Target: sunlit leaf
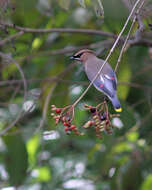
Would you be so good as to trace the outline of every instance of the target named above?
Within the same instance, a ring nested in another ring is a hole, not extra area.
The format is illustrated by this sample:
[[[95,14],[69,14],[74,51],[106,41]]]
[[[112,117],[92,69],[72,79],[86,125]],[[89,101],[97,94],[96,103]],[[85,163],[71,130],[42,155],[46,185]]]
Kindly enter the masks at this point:
[[[43,43],[41,39],[39,38],[35,38],[32,44],[32,49],[39,49],[39,48],[42,44]]]
[[[127,134],[127,137],[128,141],[133,142],[134,142],[138,139],[139,135],[137,132],[131,132]]]
[[[45,167],[37,168],[33,171],[36,173],[35,180],[35,181],[40,182],[47,182],[51,180],[51,174],[49,168],[44,166]]]
[[[36,153],[40,144],[40,137],[37,135],[34,136],[30,139],[28,140],[27,145],[26,144],[29,159],[29,163],[32,165],[34,165],[36,162]]]
[[[150,190],[152,186],[152,174],[149,174],[145,179],[141,186],[140,190]]]

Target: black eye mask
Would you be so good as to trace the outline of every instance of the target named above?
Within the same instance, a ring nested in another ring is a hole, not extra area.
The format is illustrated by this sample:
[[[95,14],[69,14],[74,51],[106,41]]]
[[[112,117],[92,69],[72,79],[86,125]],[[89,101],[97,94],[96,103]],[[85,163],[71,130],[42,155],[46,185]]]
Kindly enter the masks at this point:
[[[80,58],[81,57],[83,53],[81,53],[75,56],[72,57],[76,58]]]
[[[79,60],[83,53],[80,53],[80,54],[72,56],[71,58],[70,56],[70,59],[75,60]]]

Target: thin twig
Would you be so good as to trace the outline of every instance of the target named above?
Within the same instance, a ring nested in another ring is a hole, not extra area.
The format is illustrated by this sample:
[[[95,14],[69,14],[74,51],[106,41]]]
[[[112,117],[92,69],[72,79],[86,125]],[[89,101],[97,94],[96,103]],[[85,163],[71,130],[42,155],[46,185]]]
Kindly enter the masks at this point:
[[[47,113],[49,104],[54,91],[57,85],[57,83],[53,86],[54,87],[50,89],[45,101],[42,114],[42,118],[40,122],[39,126],[36,130],[35,133],[37,133],[43,126],[46,120]]]
[[[131,33],[133,27],[135,23],[136,17],[134,17],[134,19],[132,23],[127,36],[121,50],[119,57],[117,61],[117,63],[115,67],[115,72],[117,72],[118,67],[120,63],[122,56],[126,46]]]
[[[140,5],[136,12],[135,17],[134,15],[133,21],[130,28],[124,43],[121,50],[117,63],[115,67],[115,72],[117,72],[118,67],[120,63],[123,53],[127,44],[129,38],[134,25],[137,19],[139,12],[144,4],[145,0],[143,0]],[[144,27],[143,26],[141,23],[141,19],[140,22],[140,27],[138,28],[141,28],[143,30]]]
[[[0,57],[1,57],[6,60],[10,63],[14,63],[18,69],[22,78],[23,83],[24,87],[24,98],[23,102],[27,101],[26,100],[27,94],[27,84],[24,73],[22,69],[16,60],[13,59],[10,55],[2,53],[1,51],[0,53]],[[17,122],[19,121],[23,114],[23,112],[22,107],[21,109],[17,116],[15,120],[9,124],[9,126],[0,132],[0,136],[4,135],[5,133],[13,127],[14,127]]]
[[[0,46],[2,46],[8,42],[24,34],[24,31],[21,31],[8,37],[3,40],[0,41]]]
[[[110,51],[104,62],[99,71],[94,78],[87,88],[77,100],[73,103],[72,107],[75,107],[78,103],[84,96],[88,91],[98,76],[101,72],[103,68],[107,62],[109,58],[114,50],[118,42],[126,27],[127,26],[130,19],[136,8],[138,4],[141,0],[137,0],[132,9],[128,17],[126,22],[125,23],[122,29],[117,38]]]

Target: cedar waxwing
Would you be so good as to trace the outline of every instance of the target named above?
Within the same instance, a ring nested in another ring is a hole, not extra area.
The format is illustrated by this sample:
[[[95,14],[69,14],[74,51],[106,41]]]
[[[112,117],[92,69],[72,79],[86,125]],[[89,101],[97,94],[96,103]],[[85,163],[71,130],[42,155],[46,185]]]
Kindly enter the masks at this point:
[[[115,111],[120,112],[122,111],[121,105],[117,97],[116,91],[117,89],[117,79],[115,73],[111,67],[108,63],[106,63],[103,68],[101,72],[96,79],[93,84],[97,90],[98,90],[104,93],[111,101],[114,107]],[[90,50],[86,49],[78,51],[73,57],[72,55],[71,59],[77,60],[83,63],[84,65],[86,74],[89,80],[92,81],[95,77],[97,73],[98,73],[104,62],[104,60],[97,58],[94,52]]]

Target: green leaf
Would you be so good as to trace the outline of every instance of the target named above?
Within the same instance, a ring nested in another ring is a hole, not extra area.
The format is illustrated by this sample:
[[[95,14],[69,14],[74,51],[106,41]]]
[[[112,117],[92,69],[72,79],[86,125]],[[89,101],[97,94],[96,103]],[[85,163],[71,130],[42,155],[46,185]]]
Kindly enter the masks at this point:
[[[34,136],[30,139],[28,141],[26,145],[29,159],[29,163],[32,165],[34,165],[36,162],[36,156],[37,150],[40,144],[40,137],[37,135]]]
[[[152,174],[149,174],[144,181],[141,186],[140,190],[151,190],[152,188]]]
[[[32,49],[35,49],[33,50],[38,49],[39,49],[43,42],[42,41],[40,38],[35,38],[33,41],[32,45]]]
[[[51,176],[50,169],[47,167],[46,166],[39,168],[35,169],[35,170],[37,173],[36,181],[39,182],[49,182],[51,180]]]
[[[6,169],[9,175],[9,181],[11,185],[16,186],[21,185],[24,181],[26,177],[26,175],[28,164],[28,156],[25,144],[21,135],[17,134],[19,135],[7,136],[3,138],[3,139],[6,146],[5,161],[5,163]]]
[[[132,146],[127,143],[129,142],[124,142],[117,144],[113,149],[114,154],[115,153],[128,152],[132,151]]]
[[[127,137],[128,141],[133,142],[134,142],[138,139],[139,135],[137,132],[134,131],[129,133],[128,132]]]

